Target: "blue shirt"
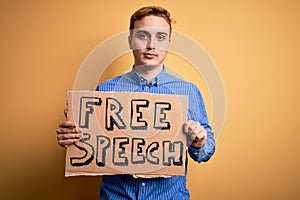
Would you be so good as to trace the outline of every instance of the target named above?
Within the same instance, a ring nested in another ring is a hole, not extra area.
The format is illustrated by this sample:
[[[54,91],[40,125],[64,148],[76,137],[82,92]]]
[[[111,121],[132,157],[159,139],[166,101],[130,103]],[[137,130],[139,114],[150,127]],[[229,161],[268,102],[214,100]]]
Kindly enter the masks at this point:
[[[212,130],[208,122],[205,106],[201,94],[197,87],[193,84],[180,79],[167,73],[165,68],[163,68],[162,72],[149,84],[146,79],[140,76],[134,68],[130,72],[114,78],[99,85],[96,90],[101,91],[130,92],[143,92],[163,94],[185,95],[188,96],[188,120],[198,121],[207,131],[207,139],[205,145],[199,149],[189,146],[188,151],[190,157],[198,163],[208,161],[215,151],[215,143]],[[189,191],[186,187],[186,176],[174,176],[167,178],[135,178],[130,175],[103,175],[100,190],[100,199],[129,200],[127,199],[139,200],[146,199],[165,200],[174,199],[179,200],[190,199]]]

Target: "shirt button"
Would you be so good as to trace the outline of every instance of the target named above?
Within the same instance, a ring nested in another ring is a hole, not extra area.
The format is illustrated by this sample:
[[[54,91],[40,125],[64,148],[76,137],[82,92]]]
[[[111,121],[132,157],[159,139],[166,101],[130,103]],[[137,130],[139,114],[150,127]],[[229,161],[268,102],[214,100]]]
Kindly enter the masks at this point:
[[[143,181],[142,184],[143,188],[145,185],[145,183]]]
[[[149,89],[149,86],[147,85],[144,87],[147,89]]]

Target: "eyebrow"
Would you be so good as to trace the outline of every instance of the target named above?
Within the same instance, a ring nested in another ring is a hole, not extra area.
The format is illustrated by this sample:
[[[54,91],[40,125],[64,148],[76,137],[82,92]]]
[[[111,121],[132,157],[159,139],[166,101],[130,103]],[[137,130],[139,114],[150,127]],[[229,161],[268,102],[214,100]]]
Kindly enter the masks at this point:
[[[137,33],[141,33],[150,34],[150,32],[145,30],[138,30]],[[166,32],[158,32],[155,34],[162,35],[168,35],[168,33]]]
[[[138,30],[137,33],[142,33],[149,34],[149,32],[144,30]]]
[[[159,32],[156,34],[163,35],[168,35],[168,33],[166,32]]]

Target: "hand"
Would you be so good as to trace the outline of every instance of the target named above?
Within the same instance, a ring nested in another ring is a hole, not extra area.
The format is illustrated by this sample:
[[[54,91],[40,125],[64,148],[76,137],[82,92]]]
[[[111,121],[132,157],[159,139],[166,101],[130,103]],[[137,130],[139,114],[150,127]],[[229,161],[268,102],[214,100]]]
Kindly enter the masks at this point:
[[[67,146],[76,142],[82,137],[82,131],[76,127],[76,125],[74,122],[66,121],[59,124],[59,128],[56,130],[58,143],[61,146],[66,148]]]
[[[200,148],[205,144],[207,136],[207,131],[203,128],[205,127],[201,126],[199,122],[196,122],[192,120],[188,120],[190,121],[185,122],[183,126],[183,132],[189,136],[190,136],[188,140],[191,145],[192,146],[196,148]]]

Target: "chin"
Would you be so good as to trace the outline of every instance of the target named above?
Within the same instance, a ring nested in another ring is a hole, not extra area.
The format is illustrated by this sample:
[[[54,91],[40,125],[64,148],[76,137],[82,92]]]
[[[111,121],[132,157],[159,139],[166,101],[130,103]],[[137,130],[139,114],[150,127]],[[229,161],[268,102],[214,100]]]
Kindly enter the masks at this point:
[[[143,65],[148,66],[152,66],[153,67],[158,66],[162,64],[161,62],[155,62],[147,61],[149,62],[144,62]]]
[[[151,67],[159,66],[161,64],[155,63],[146,63],[143,65]]]

